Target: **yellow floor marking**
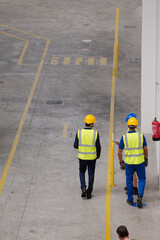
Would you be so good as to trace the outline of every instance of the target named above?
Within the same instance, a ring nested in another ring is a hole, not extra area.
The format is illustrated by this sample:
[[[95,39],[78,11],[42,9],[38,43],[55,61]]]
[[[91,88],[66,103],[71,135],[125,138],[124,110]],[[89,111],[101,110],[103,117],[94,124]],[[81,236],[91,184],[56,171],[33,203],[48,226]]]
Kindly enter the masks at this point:
[[[107,65],[107,58],[101,58],[100,61],[100,65],[104,66]]]
[[[108,156],[107,178],[106,193],[106,216],[105,235],[105,240],[110,240],[111,238],[111,171],[112,153],[112,137],[114,121],[114,109],[115,93],[116,67],[116,54],[117,46],[118,34],[119,16],[119,8],[117,8],[116,11],[116,17],[115,30],[114,49],[113,60],[112,79],[111,100],[110,109],[110,116],[109,135]]]
[[[24,41],[28,41],[28,40],[15,35],[11,34],[1,31],[0,32],[1,33],[8,36],[19,39]]]
[[[88,60],[88,65],[94,65],[95,61],[95,58],[93,57],[89,57]]]
[[[38,64],[30,64],[26,63],[28,64],[22,64],[22,63],[19,65],[26,66],[36,66],[40,64],[36,63]]]
[[[64,57],[64,59],[63,64],[66,65],[70,64],[71,57]]]
[[[11,34],[1,31],[0,32],[1,33],[8,36],[18,39],[22,40],[26,42],[24,47],[21,53],[21,55],[17,64],[20,65],[21,65],[21,64],[23,60],[23,58],[29,44],[29,40],[25,39],[15,35]]]
[[[2,177],[0,181],[0,196],[6,179],[6,178],[11,164],[19,141],[22,130],[27,114],[33,97],[38,81],[41,73],[44,62],[47,53],[48,47],[49,49],[50,40],[48,39],[46,43],[42,57],[37,71],[36,76],[33,83],[28,99],[21,119],[20,122],[17,133],[16,134],[12,147],[11,151],[8,158]]]
[[[68,138],[70,136],[67,135],[68,127],[70,124],[68,123],[64,123],[64,126],[62,136],[64,138]]]
[[[51,61],[51,65],[57,65],[58,63],[59,57],[52,57]]]
[[[32,36],[38,38],[46,40],[48,40],[48,39],[34,34],[27,32],[14,28],[1,24],[0,25],[1,26],[5,28],[6,28],[19,32]]]
[[[76,58],[75,66],[76,65],[81,65],[82,63],[82,58]]]
[[[24,55],[25,55],[27,49],[29,44],[29,40],[27,40],[23,49],[21,55],[17,64],[20,65],[22,63]]]

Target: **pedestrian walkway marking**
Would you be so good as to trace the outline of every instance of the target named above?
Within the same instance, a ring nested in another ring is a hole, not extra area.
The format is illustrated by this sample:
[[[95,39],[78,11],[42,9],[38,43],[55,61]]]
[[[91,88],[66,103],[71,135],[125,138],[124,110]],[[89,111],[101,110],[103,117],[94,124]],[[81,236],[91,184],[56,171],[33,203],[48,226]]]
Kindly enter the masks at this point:
[[[68,130],[68,126],[72,124],[66,123],[64,123],[64,126],[62,136],[64,138],[68,138],[69,136],[67,134]]]
[[[66,65],[70,64],[71,57],[64,57],[64,59],[63,64]]]
[[[101,58],[100,61],[100,65],[104,66],[107,65],[107,58]]]
[[[58,63],[59,57],[52,57],[51,64],[52,65],[57,65]]]
[[[83,64],[84,65],[92,66],[96,65],[105,66],[107,65],[107,58],[102,57],[104,58],[97,59],[94,57],[87,57],[89,58],[82,57],[84,58],[80,57],[76,57],[78,58],[72,57],[61,57],[55,56],[51,58],[51,60],[50,64],[53,65],[63,64],[64,65],[75,65],[79,66]]]
[[[49,39],[45,39],[46,41],[45,47],[43,53],[38,69],[32,86],[27,102],[19,124],[17,132],[15,137],[14,140],[11,151],[10,153],[6,164],[0,181],[0,195],[1,195],[5,181],[7,177],[8,172],[14,156],[17,146],[18,145],[22,130],[27,114],[33,97],[38,81],[41,73],[45,58],[50,44],[50,40]],[[35,36],[37,37],[37,35],[30,34],[23,31],[8,27],[8,28],[13,29],[16,31],[25,33],[29,35]],[[0,23],[0,26],[6,27],[8,26],[2,25]],[[19,39],[21,38],[13,35],[15,38],[19,38]],[[7,33],[6,35],[12,35]],[[39,35],[38,37],[41,38]],[[22,52],[24,53],[23,50]],[[44,39],[43,37],[42,39]],[[25,40],[26,42],[26,39]]]
[[[93,58],[89,57],[88,60],[88,65],[94,65],[95,61],[95,58],[91,57]]]
[[[111,94],[110,113],[109,134],[108,154],[108,158],[107,175],[106,194],[106,216],[105,235],[105,240],[110,240],[111,238],[111,171],[112,153],[112,139],[114,120],[114,111],[115,93],[115,89],[116,71],[116,57],[118,33],[119,15],[119,8],[117,8],[116,11],[115,33],[114,44],[113,63],[112,74],[112,85]]]
[[[82,63],[82,58],[76,58],[75,66],[76,65],[81,65]]]

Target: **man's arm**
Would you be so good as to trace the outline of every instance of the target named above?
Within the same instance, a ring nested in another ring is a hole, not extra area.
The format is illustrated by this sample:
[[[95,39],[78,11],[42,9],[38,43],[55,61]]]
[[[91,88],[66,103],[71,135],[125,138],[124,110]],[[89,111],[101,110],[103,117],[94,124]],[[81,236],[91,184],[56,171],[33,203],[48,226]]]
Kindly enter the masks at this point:
[[[144,157],[147,161],[148,159],[148,150],[147,146],[145,146],[143,147],[144,153]]]
[[[118,148],[118,156],[120,164],[124,163],[123,162],[122,157],[122,153],[123,149]]]
[[[101,147],[100,140],[99,133],[97,133],[96,147],[97,155],[97,159],[101,158],[100,157],[101,151]]]
[[[77,132],[75,138],[75,139],[73,147],[77,149],[78,149],[78,139]]]

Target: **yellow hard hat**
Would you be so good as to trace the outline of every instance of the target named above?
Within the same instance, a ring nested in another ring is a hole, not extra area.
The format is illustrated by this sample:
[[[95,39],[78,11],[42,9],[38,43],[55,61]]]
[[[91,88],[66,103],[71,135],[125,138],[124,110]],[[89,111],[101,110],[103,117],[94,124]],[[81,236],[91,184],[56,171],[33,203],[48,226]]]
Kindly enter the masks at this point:
[[[134,117],[132,117],[128,120],[127,125],[130,126],[138,126],[138,122],[136,118]]]
[[[84,122],[88,124],[95,123],[96,121],[95,117],[92,115],[87,115],[84,120]]]

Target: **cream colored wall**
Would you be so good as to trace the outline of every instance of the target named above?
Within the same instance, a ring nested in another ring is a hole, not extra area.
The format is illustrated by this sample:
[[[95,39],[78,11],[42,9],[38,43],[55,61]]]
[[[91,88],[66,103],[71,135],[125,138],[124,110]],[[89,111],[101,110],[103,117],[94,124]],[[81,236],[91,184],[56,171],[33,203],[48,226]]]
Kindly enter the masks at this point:
[[[141,78],[141,129],[143,133],[152,133],[151,124],[155,116],[160,122],[160,0],[142,0],[142,67],[141,71],[142,75]],[[157,167],[158,175],[160,172],[160,141],[152,143],[155,144],[157,163]]]
[[[152,131],[151,124],[155,115],[155,93],[156,71],[156,4],[156,0],[142,0],[142,49],[141,60],[142,64],[141,73],[141,131],[144,133],[151,133]]]

